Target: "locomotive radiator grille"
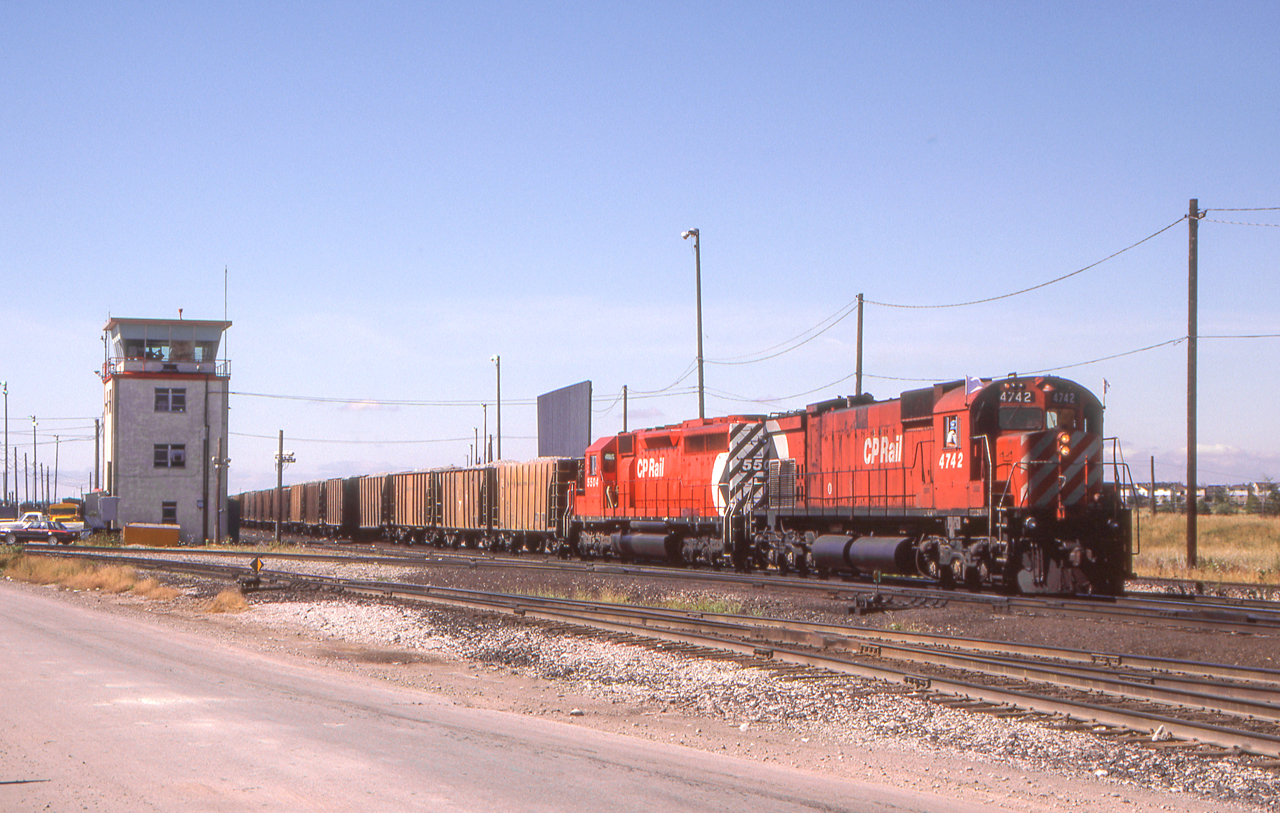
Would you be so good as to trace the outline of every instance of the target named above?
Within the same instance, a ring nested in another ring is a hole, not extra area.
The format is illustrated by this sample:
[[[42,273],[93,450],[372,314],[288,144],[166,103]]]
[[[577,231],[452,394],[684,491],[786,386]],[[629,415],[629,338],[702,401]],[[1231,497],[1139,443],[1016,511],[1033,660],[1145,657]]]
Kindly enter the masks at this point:
[[[768,495],[769,507],[773,509],[791,509],[795,507],[796,501],[796,461],[792,459],[775,459],[768,461]]]

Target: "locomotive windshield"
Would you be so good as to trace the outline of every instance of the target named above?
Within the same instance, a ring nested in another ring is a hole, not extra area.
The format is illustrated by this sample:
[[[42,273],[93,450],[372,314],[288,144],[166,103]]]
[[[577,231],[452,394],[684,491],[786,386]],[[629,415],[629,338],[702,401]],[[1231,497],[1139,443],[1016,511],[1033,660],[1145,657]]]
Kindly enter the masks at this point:
[[[1046,429],[1062,429],[1071,430],[1076,428],[1076,415],[1074,410],[1048,410],[1046,413]]]
[[[999,426],[1001,430],[1028,431],[1040,430],[1044,428],[1044,411],[1038,407],[1020,406],[1002,406],[999,411]]]

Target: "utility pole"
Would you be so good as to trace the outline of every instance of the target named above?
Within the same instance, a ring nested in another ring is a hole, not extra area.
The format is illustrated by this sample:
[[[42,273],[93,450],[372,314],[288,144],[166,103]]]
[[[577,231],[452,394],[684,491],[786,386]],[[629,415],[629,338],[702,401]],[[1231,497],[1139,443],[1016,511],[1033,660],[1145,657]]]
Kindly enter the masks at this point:
[[[1200,216],[1197,199],[1190,199],[1189,207],[1188,316],[1187,399],[1187,554],[1187,567],[1194,568],[1197,564],[1197,521],[1196,486],[1197,464],[1197,389],[1198,293],[1198,223]]]
[[[36,438],[37,418],[33,415],[31,416],[33,437],[32,468],[38,478],[39,477],[38,456]],[[36,484],[35,493],[37,504],[39,501],[39,483],[37,478]]]
[[[483,414],[483,433],[487,440],[489,436],[487,429],[487,404],[482,404]],[[485,463],[491,462],[491,444],[489,447],[489,451],[484,451],[482,448],[481,454]]]
[[[100,490],[100,477],[99,473],[100,469],[100,419],[95,418],[95,462],[93,474],[93,490]]]
[[[496,425],[497,447],[497,459],[502,459],[501,446],[501,368],[500,355],[495,354],[492,358],[496,365]],[[492,452],[490,456],[492,460]]]
[[[55,464],[53,472],[53,486],[52,497],[55,502],[57,501],[59,464],[60,456],[60,437],[55,434]]]
[[[682,239],[694,238],[695,260],[696,306],[697,350],[696,360],[697,364],[698,383],[699,419],[705,419],[704,380],[703,363],[703,342],[700,265],[700,229],[693,228],[682,233]]]
[[[221,521],[224,508],[222,497],[223,493],[224,471],[230,461],[223,457],[223,437],[217,437],[217,452],[213,462],[215,470],[215,490],[214,539],[215,545],[221,544],[222,539],[221,532]]]
[[[1152,516],[1156,514],[1155,490],[1156,486],[1154,462],[1154,458],[1153,454],[1150,458],[1150,470],[1151,490],[1150,495],[1151,503],[1150,507]]]
[[[275,498],[276,517],[275,526],[275,544],[279,547],[281,540],[282,498],[282,477],[284,461],[283,440],[283,431],[282,428],[279,432],[278,452],[276,457],[277,477],[277,484]]]
[[[857,328],[856,351],[856,395],[862,395],[863,361],[863,312],[864,296],[862,292],[857,295]]]
[[[623,425],[622,430],[624,433],[628,431],[628,389],[625,384],[623,387]]]
[[[4,490],[0,502],[7,503],[9,499],[9,457],[8,453],[9,449],[8,420],[8,398],[7,381],[0,383],[3,389],[4,403],[4,443],[5,451]]]

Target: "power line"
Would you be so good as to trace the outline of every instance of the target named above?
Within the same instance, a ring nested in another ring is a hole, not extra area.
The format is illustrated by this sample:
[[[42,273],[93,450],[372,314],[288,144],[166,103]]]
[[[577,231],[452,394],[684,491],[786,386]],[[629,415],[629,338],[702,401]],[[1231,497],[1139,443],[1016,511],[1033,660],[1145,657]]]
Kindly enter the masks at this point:
[[[1280,227],[1280,224],[1266,223],[1254,223],[1231,221],[1220,220],[1208,218],[1201,218],[1207,222],[1223,224],[1262,227]]]
[[[311,443],[357,445],[406,445],[469,442],[473,441],[473,435],[457,438],[444,438],[409,440],[350,440],[327,438],[289,438],[290,442],[299,443]],[[246,433],[228,432],[232,436],[275,441],[279,435],[263,435]],[[537,440],[532,436],[509,436],[513,440]]]
[[[1204,339],[1257,339],[1280,338],[1280,334],[1228,334],[1226,335],[1200,335],[1199,338]]]
[[[752,364],[778,357],[801,347],[834,327],[856,310],[857,299],[848,303],[833,314],[807,330],[783,342],[760,351],[720,360],[706,359],[706,363],[720,365],[739,365]],[[911,305],[864,299],[864,304],[878,305],[884,307],[903,309],[942,309],[982,304],[1014,297],[1064,281],[1100,265],[1151,240],[1187,219],[1185,215],[1174,222],[1152,234],[1098,261],[1072,272],[1031,287],[992,297],[956,303],[929,305]],[[779,348],[786,348],[774,353],[769,352]],[[804,338],[791,346],[787,345]]]
[[[672,390],[696,371],[697,367],[697,361],[695,359],[672,384],[660,389],[651,391],[634,390],[629,393],[638,396],[652,396]]]
[[[318,403],[329,403],[376,406],[412,406],[435,407],[478,407],[490,402],[483,400],[468,401],[458,400],[447,400],[429,401],[358,398],[322,397],[230,391],[230,394],[239,396]],[[517,399],[503,402],[514,405],[529,406],[537,402],[533,399]]]
[[[755,363],[777,357],[806,344],[834,327],[856,310],[857,300],[855,299],[816,325],[801,333],[775,345],[763,350],[721,360],[706,359],[706,363],[721,365],[738,365]],[[749,357],[766,353],[785,346],[805,336],[809,336],[793,346],[776,353],[753,359]],[[815,335],[807,335],[816,330]]]
[[[709,390],[724,400],[746,403],[770,404],[808,396],[829,389],[854,377],[857,373],[852,373],[822,386],[803,392],[775,398],[751,398],[716,390]],[[1035,375],[1070,369],[1145,352],[1166,346],[1179,344],[1187,340],[1185,336],[1144,347],[1095,359],[1064,365],[1019,373],[1021,375]],[[879,380],[912,383],[931,383],[950,379],[950,377],[900,377],[879,375],[864,373],[862,377]]]
[[[327,438],[323,439],[309,438],[290,438],[290,442],[362,445],[381,445],[388,444],[401,445],[447,443],[467,441],[473,441],[473,436],[468,437],[413,440],[346,440]],[[278,435],[263,435],[233,432],[228,432],[229,435],[240,437],[270,440],[277,440]]]
[[[1187,219],[1186,214],[1174,222],[1143,239],[1100,260],[1070,273],[1034,286],[1005,294],[976,300],[948,304],[928,305],[916,305],[898,304],[865,300],[866,303],[886,307],[906,309],[937,309],[961,307],[992,302],[1017,296],[1049,286],[1073,277],[1104,263],[1151,240]]]

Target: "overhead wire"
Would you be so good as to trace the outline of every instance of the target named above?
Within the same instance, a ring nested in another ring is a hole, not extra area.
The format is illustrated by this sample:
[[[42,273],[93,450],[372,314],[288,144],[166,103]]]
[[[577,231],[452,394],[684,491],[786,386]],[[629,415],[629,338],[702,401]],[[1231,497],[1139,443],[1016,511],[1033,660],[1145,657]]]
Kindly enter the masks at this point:
[[[437,400],[433,401],[423,400],[411,400],[307,396],[231,391],[230,395],[270,399],[300,401],[304,402],[380,406],[462,407],[478,407],[491,402],[486,400]],[[527,406],[537,404],[535,399],[511,399],[503,401],[504,405]]]
[[[1151,240],[1187,219],[1188,215],[1183,215],[1178,220],[1144,238],[1097,261],[1072,272],[1033,286],[1001,295],[980,299],[954,303],[927,305],[914,305],[882,302],[864,299],[865,303],[886,307],[904,309],[938,309],[962,307],[1007,299],[1047,287],[1073,277],[1098,266]]]
[[[1205,217],[1207,218],[1201,218],[1206,222],[1235,225],[1261,227],[1280,227],[1280,224],[1270,223],[1254,223],[1220,220]]]
[[[824,385],[804,392],[773,398],[751,398],[708,388],[707,392],[711,392],[721,399],[746,403],[777,403],[803,397],[827,390],[856,376],[855,372]],[[1090,360],[1047,368],[1025,371],[1025,375],[1036,375],[1064,370],[1137,354],[1186,341],[1187,337],[1183,336],[1144,347]],[[934,377],[906,377],[878,375],[864,372],[862,377],[876,380],[915,383],[925,383],[952,380],[953,377],[944,376]]]
[[[806,344],[834,327],[856,310],[858,300],[856,299],[841,308],[833,314],[810,328],[782,342],[759,351],[723,359],[704,359],[705,363],[720,365],[735,365],[755,363],[777,357]],[[806,336],[805,340],[780,352],[754,359],[750,357],[768,353],[773,350],[783,347]],[[814,336],[807,335],[815,331]]]
[[[705,359],[706,363],[717,365],[741,365],[757,363],[775,358],[798,349],[833,328],[857,309],[858,300],[854,299],[828,317],[807,330],[773,346],[759,351],[723,359]],[[863,298],[863,304],[900,309],[944,309],[982,304],[1014,297],[1050,286],[1074,277],[1100,265],[1151,240],[1187,219],[1187,214],[1146,237],[1097,261],[1072,272],[1027,288],[987,298],[954,303],[917,305],[885,302]],[[784,348],[775,353],[770,352],[779,348]]]

